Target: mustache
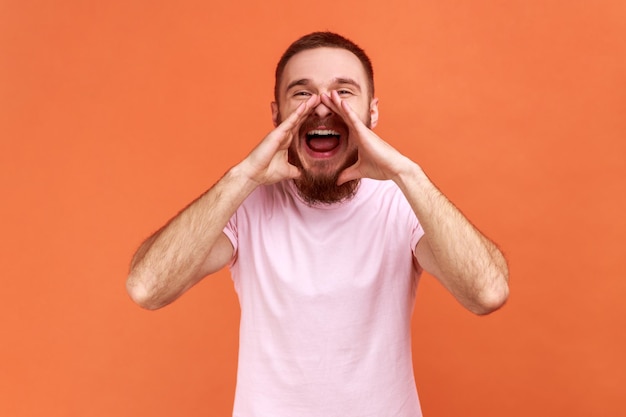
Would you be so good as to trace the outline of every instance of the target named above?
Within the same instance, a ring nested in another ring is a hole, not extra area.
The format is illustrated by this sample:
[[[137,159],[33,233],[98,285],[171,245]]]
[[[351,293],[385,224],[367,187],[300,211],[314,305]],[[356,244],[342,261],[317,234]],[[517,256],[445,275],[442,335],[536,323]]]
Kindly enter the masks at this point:
[[[340,117],[336,116],[329,116],[323,119],[319,119],[318,117],[310,117],[305,120],[302,124],[300,128],[300,133],[303,133],[312,130],[316,129],[321,126],[322,126],[326,129],[341,131],[347,132],[349,130],[347,124]]]

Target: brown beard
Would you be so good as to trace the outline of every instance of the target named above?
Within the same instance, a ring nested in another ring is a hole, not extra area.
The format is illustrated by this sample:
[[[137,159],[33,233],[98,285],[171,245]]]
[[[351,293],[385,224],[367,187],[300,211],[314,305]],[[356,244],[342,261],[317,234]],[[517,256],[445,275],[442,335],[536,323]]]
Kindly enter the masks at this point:
[[[297,153],[290,147],[288,151],[289,162],[300,170],[302,176],[294,181],[299,194],[307,204],[314,204],[318,203],[331,204],[350,199],[354,196],[359,183],[358,179],[349,181],[340,185],[336,185],[339,176],[342,171],[357,162],[358,156],[358,151],[354,150],[348,157],[346,161],[335,173],[327,174],[313,175],[310,171],[305,170]]]
[[[301,174],[300,178],[294,180],[298,193],[305,202],[312,205],[320,203],[329,205],[335,203],[351,199],[355,194],[360,181],[359,179],[349,181],[337,186],[337,181],[340,174],[347,168],[355,164],[358,160],[358,150],[355,150],[349,154],[345,162],[336,172],[329,174],[323,174],[315,175],[305,169],[297,153],[291,145],[288,150],[288,161],[299,169]],[[300,131],[301,135],[309,125],[315,126],[315,121],[307,121],[303,125]],[[371,126],[371,118],[369,112],[365,124],[369,129]],[[279,124],[283,118],[279,115]],[[331,127],[333,123],[325,123]],[[345,125],[343,121],[337,123]]]

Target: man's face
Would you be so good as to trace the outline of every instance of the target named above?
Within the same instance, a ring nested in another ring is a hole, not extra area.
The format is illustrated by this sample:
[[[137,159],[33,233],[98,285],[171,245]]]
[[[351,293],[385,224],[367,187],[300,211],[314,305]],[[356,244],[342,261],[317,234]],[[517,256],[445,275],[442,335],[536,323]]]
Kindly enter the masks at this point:
[[[370,98],[366,73],[361,62],[354,54],[344,49],[324,47],[302,51],[296,54],[287,63],[280,81],[278,103],[272,103],[273,123],[277,125],[312,95],[330,94],[333,90],[337,91],[342,100],[346,100],[367,126],[373,128],[376,124],[378,115],[377,100]],[[352,195],[358,182],[346,183],[339,187],[336,184],[339,173],[356,162],[358,154],[356,145],[350,137],[349,129],[343,119],[321,102],[302,125],[298,137],[294,139],[289,150],[290,162],[302,170],[302,178],[295,182],[301,193],[308,200],[330,203],[342,200]]]

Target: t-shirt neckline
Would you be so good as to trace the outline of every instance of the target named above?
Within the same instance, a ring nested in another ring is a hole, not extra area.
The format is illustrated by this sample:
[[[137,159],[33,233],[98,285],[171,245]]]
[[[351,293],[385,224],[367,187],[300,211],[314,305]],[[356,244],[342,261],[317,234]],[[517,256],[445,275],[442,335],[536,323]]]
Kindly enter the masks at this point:
[[[363,193],[363,179],[360,179],[354,194],[353,196],[347,199],[337,202],[328,204],[328,203],[317,202],[313,203],[307,202],[301,195],[295,184],[295,180],[290,180],[286,181],[290,193],[294,195],[296,200],[301,204],[309,208],[315,209],[330,210],[336,210],[354,203],[358,201]]]

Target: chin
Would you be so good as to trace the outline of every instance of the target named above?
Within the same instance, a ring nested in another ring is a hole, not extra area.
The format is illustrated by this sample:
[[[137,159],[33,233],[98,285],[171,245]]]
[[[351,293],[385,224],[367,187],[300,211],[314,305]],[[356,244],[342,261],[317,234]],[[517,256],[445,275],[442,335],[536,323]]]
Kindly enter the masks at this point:
[[[301,172],[301,177],[295,181],[296,186],[301,197],[307,202],[311,204],[320,203],[327,204],[331,204],[347,200],[353,197],[356,191],[359,181],[353,180],[338,186],[337,181],[340,173],[346,168],[352,165],[357,161],[358,157],[356,149],[350,153],[344,162],[338,165],[337,161],[331,160],[318,160],[313,163],[314,167],[308,168],[303,167],[302,161],[296,151],[290,148],[289,153],[289,162],[299,168]]]

